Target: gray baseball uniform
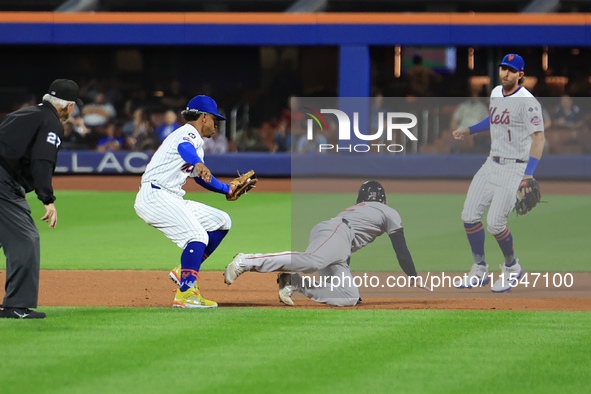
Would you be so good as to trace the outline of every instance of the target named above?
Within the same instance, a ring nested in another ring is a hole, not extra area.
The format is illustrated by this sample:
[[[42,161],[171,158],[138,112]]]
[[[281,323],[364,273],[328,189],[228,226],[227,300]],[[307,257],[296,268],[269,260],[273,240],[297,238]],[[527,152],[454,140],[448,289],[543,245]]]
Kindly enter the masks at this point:
[[[340,306],[353,306],[359,301],[359,289],[355,287],[349,265],[351,254],[372,242],[381,234],[394,232],[403,228],[401,218],[397,211],[383,203],[371,201],[366,201],[350,207],[344,210],[336,217],[320,223],[313,228],[310,234],[309,245],[304,253],[288,251],[283,253],[246,255],[244,259],[247,269],[260,272],[293,272],[291,279],[291,284],[295,289],[314,301]],[[316,272],[319,277],[330,279],[325,283],[315,284],[303,279],[297,272],[310,273]],[[339,286],[331,287],[331,278],[339,278],[338,282]]]
[[[520,87],[514,94],[504,98],[501,86],[497,86],[491,94],[490,113],[491,152],[487,160],[474,177],[469,189],[462,214],[462,220],[467,223],[475,223],[481,220],[486,208],[490,206],[487,218],[488,231],[493,234],[499,234],[506,228],[507,220],[516,203],[516,194],[525,171],[532,144],[531,135],[536,132],[544,131],[542,116],[541,105],[524,87]]]

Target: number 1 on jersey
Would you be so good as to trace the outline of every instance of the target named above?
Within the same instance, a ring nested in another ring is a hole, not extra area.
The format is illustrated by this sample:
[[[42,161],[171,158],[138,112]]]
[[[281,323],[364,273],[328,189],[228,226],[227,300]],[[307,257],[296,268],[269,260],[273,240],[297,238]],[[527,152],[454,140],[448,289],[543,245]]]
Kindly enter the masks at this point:
[[[511,135],[511,130],[507,130],[508,132],[509,142],[513,141],[512,140]]]

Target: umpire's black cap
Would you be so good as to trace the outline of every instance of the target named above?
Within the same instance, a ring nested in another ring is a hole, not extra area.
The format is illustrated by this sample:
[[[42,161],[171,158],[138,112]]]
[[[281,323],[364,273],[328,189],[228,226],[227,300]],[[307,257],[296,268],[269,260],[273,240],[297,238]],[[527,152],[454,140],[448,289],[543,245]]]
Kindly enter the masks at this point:
[[[383,187],[380,183],[376,181],[371,180],[363,183],[358,192],[357,204],[366,201],[386,202],[386,197],[385,192]]]
[[[55,97],[68,101],[72,101],[82,107],[83,103],[79,98],[79,89],[78,85],[74,81],[66,79],[57,79],[52,82],[49,88],[48,94]]]

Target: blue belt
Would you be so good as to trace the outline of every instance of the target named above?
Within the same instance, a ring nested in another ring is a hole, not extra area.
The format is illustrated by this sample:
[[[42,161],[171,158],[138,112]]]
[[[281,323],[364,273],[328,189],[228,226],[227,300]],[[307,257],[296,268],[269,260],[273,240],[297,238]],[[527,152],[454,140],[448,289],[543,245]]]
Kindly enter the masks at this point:
[[[518,159],[511,159],[495,156],[491,158],[495,163],[502,164],[502,165],[513,162],[518,163],[527,163],[527,161],[525,161]]]

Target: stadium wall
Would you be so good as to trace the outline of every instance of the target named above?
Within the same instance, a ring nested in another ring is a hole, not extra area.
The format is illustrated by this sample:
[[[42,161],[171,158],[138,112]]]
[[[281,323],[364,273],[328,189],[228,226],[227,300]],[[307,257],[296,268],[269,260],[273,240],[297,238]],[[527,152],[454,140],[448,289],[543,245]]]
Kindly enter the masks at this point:
[[[238,170],[242,173],[254,169],[260,177],[367,177],[368,174],[380,178],[414,179],[418,178],[441,179],[471,179],[486,159],[486,155],[455,154],[441,155],[367,154],[301,154],[297,155],[260,153],[232,153],[230,154],[207,154],[206,159],[207,165],[216,176],[236,176]],[[106,153],[91,151],[59,151],[56,173],[62,174],[142,174],[151,157],[152,153],[119,151]],[[543,157],[536,171],[536,177],[542,179],[591,180],[591,156],[548,155]]]
[[[339,68],[339,93],[341,97],[368,97],[370,76],[369,47],[373,45],[522,46],[591,46],[591,14],[461,14],[449,13],[427,14],[356,14],[194,13],[102,13],[0,12],[0,45],[191,45],[288,45],[309,46],[336,45],[340,47]],[[360,176],[367,172],[386,177],[462,178],[472,176],[484,160],[484,156],[457,155],[366,155],[361,167],[353,166],[349,155],[313,155],[308,158],[309,173],[297,173],[304,176]],[[138,173],[149,159],[149,155],[141,152],[61,152],[57,171],[63,173]],[[236,170],[243,171],[254,167],[261,176],[290,176],[292,159],[288,155],[252,154],[233,154],[221,156],[207,155],[208,163],[217,175],[234,175]],[[545,156],[535,174],[540,177],[579,179],[591,179],[591,158],[584,156]]]
[[[591,46],[591,14],[540,14],[408,13],[327,13],[297,14],[275,13],[103,13],[1,12],[0,17],[0,44],[93,45],[285,45],[311,46],[336,45],[340,47],[339,68],[339,96],[344,97],[366,97],[369,91],[370,76],[369,46],[382,45],[503,46]]]

